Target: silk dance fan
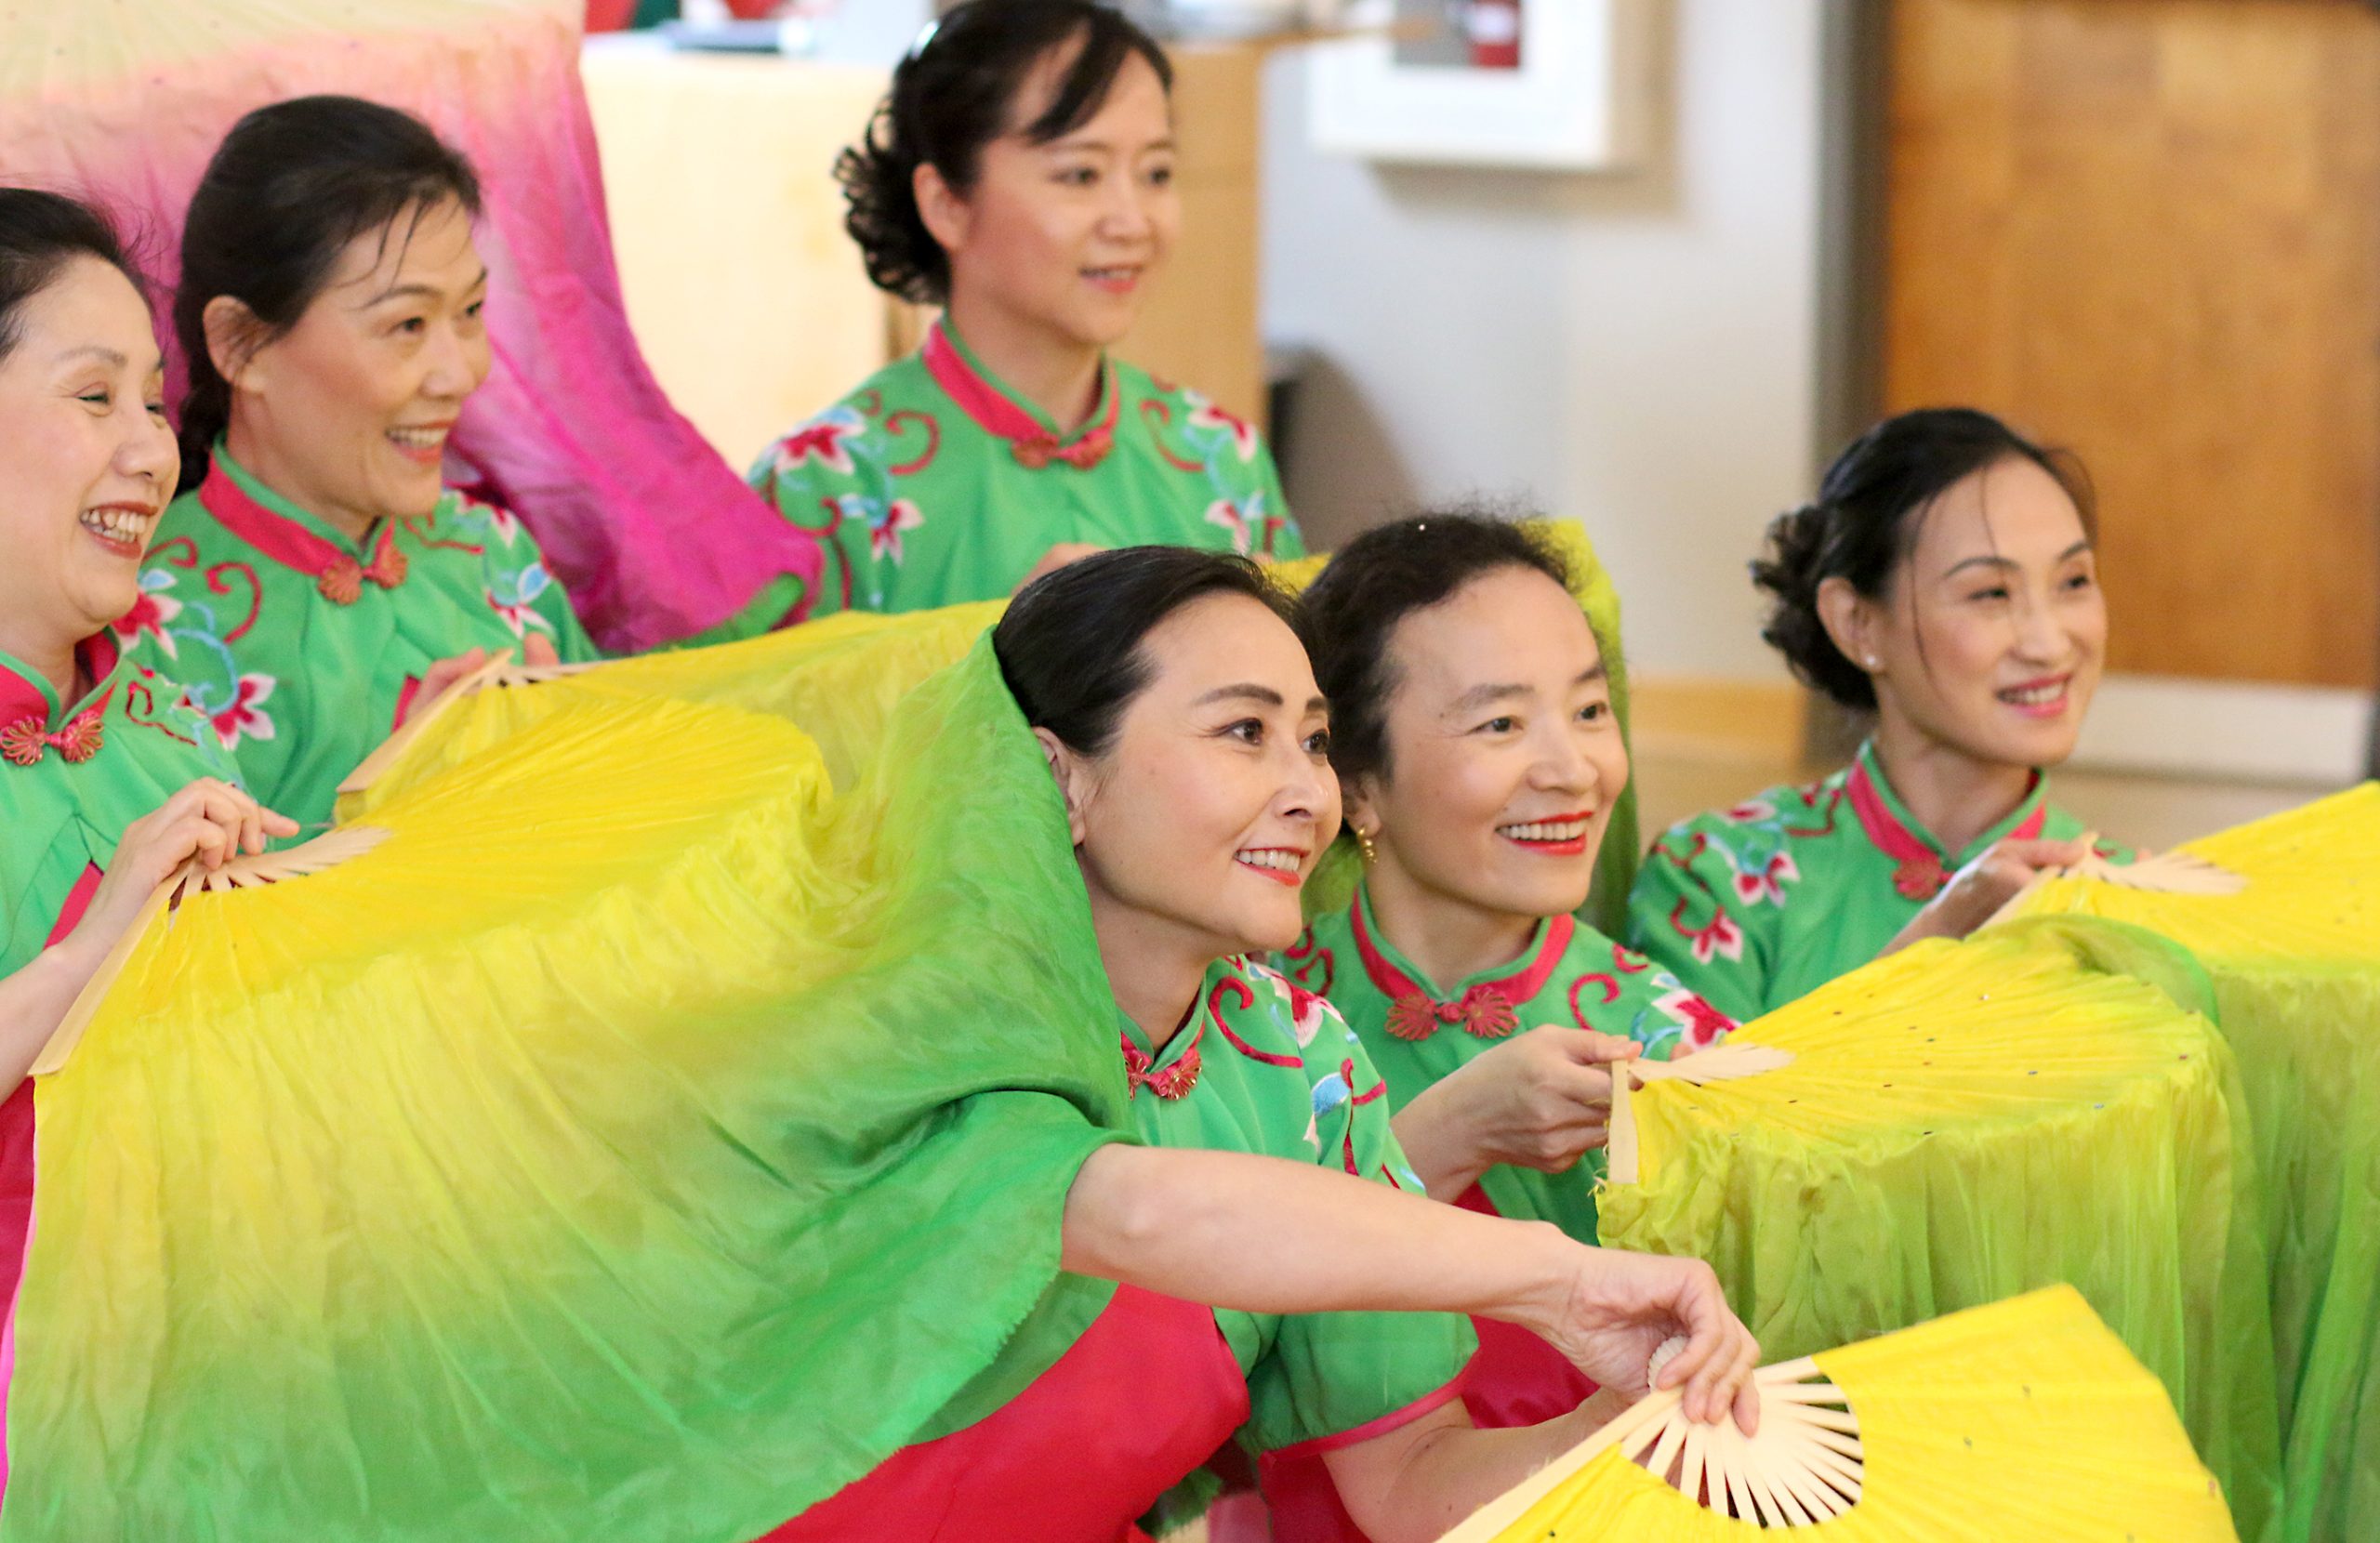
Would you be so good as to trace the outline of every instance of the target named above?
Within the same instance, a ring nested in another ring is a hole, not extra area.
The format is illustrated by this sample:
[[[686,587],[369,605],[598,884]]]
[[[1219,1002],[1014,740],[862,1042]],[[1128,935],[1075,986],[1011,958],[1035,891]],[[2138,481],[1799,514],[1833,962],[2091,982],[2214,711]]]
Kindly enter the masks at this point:
[[[866,759],[892,707],[923,677],[960,655],[980,631],[997,623],[1005,602],[991,601],[895,615],[845,613],[746,642],[581,666],[527,670],[495,663],[414,718],[342,785],[341,817],[365,818],[374,802],[425,774],[454,764],[565,703],[663,696],[734,705],[787,718],[815,738],[839,785]],[[1620,600],[1581,529],[1572,521],[1542,521],[1532,528],[1565,561],[1606,661],[1616,715],[1625,736],[1628,719],[1625,665],[1619,640]],[[1616,804],[1597,865],[1594,893],[1587,910],[1607,932],[1618,933],[1636,860],[1635,795],[1632,786]],[[1350,847],[1328,854],[1305,890],[1310,915],[1349,903],[1358,871]],[[1274,574],[1286,588],[1302,591],[1329,560],[1317,555],[1279,565]],[[534,692],[493,689],[533,684]]]
[[[0,0],[0,161],[10,181],[90,196],[123,219],[161,305],[175,290],[183,216],[207,159],[240,115],[270,102],[315,92],[355,95],[415,112],[470,158],[482,179],[485,211],[475,233],[490,269],[488,320],[495,367],[455,429],[449,450],[480,479],[475,490],[522,516],[590,630],[608,649],[633,651],[693,634],[727,618],[779,572],[818,582],[820,550],[762,502],[665,399],[628,329],[605,217],[600,165],[578,71],[581,0]],[[161,316],[160,336],[174,349],[171,322]]]
[[[2135,876],[2092,871],[2040,881],[2011,908],[2016,915],[2079,914],[2116,918],[2153,930],[2193,951],[2207,968],[2249,1096],[2273,1214],[2273,1322],[2280,1371],[2289,1538],[2347,1543],[2368,1536],[2380,1510],[2380,785],[2369,785],[2186,844]]]
[[[60,1069],[36,1079],[40,1138],[33,1236],[17,1311],[0,1543],[66,1538],[530,1539],[710,1543],[758,1536],[913,1440],[986,1413],[1053,1361],[1104,1303],[1104,1289],[1057,1272],[1062,1210],[1076,1167],[1126,1120],[1109,996],[1058,800],[985,643],[908,695],[853,786],[831,790],[815,744],[787,721],[727,706],[665,699],[570,703],[330,834],[349,849],[288,882],[190,892],[136,939]]]
[[[1685,1420],[1676,1391],[1651,1394],[1577,1448],[1449,1533],[1443,1543],[1726,1543],[1771,1528],[1833,1543],[2229,1543],[2236,1536],[2217,1485],[2196,1457],[2163,1391],[2073,1289],[2060,1286],[1765,1369],[1756,1375],[1763,1400],[1760,1433],[1745,1439],[1731,1423],[1707,1428]]]
[[[2183,952],[2141,930],[2101,922],[2049,921],[2005,928],[1964,943],[1928,943],[1890,955],[1741,1028],[1736,1041],[1792,1054],[1781,1068],[1698,1084],[1699,1056],[1683,1059],[1614,1101],[1609,1180],[1598,1194],[1601,1241],[1610,1246],[1708,1259],[1735,1308],[1771,1354],[1797,1357],[2060,1282],[2072,1284],[2173,1395],[2193,1439],[2225,1485],[2245,1537],[2263,1537],[2277,1508],[2278,1438],[2268,1328],[2265,1220],[2237,1073],[2220,1035],[2192,1008],[2209,1005],[2203,978]]]

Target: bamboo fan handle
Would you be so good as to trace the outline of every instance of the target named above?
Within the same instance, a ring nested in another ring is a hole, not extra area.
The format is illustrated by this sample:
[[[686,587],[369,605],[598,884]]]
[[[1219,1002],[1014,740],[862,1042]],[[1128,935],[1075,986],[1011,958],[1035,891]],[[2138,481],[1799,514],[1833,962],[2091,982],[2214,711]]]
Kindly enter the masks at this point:
[[[2224,897],[2243,891],[2250,882],[2246,876],[2197,854],[2175,849],[2129,864],[2110,863],[2093,851],[2098,836],[2094,830],[2080,837],[2087,849],[2082,860],[2071,865],[2037,872],[2020,890],[1990,917],[1985,926],[1996,925],[2022,914],[2038,890],[2056,879],[2079,878],[2149,893]]]
[[[504,649],[457,681],[417,713],[412,714],[345,777],[336,791],[341,796],[364,791],[387,772],[454,704],[488,689],[539,684],[599,668],[605,661],[544,666],[514,666],[512,651]]]
[[[188,894],[258,887],[322,871],[378,847],[392,833],[379,826],[337,827],[311,840],[281,851],[233,857],[210,872],[195,858],[182,864],[154,889],[138,916],[104,958],[35,1061],[31,1075],[46,1075],[61,1070],[135,949],[162,917]]]
[[[1711,1426],[1691,1421],[1683,1414],[1681,1390],[1653,1392],[1444,1536],[1440,1543],[1495,1543],[1547,1497],[1606,1450],[1615,1448],[1698,1504],[1762,1529],[1815,1525],[1854,1509],[1864,1488],[1865,1468],[1858,1417],[1844,1394],[1809,1357],[1759,1369],[1752,1378],[1761,1401],[1760,1432],[1747,1438],[1729,1418]]]
[[[1791,1051],[1732,1038],[1725,1043],[1675,1061],[1660,1062],[1640,1059],[1613,1066],[1611,1109],[1606,1143],[1606,1173],[1610,1183],[1633,1184],[1640,1181],[1639,1137],[1632,1100],[1632,1085],[1640,1082],[1673,1081],[1699,1086],[1758,1075],[1781,1068],[1794,1061]]]

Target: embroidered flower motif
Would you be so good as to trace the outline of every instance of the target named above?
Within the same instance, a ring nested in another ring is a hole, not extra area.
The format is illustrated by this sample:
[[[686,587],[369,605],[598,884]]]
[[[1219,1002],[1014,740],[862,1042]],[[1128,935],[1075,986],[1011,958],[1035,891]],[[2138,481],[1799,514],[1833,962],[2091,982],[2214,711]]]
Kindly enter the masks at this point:
[[[1327,1075],[1312,1085],[1312,1109],[1316,1121],[1349,1101],[1353,1096],[1349,1078],[1338,1071]]]
[[[0,758],[17,766],[31,766],[39,762],[50,747],[57,747],[64,760],[77,765],[88,761],[101,750],[104,738],[102,714],[93,707],[74,716],[64,728],[54,733],[46,732],[42,717],[29,714],[0,728]]]
[[[774,469],[781,473],[790,472],[814,460],[838,475],[853,475],[856,467],[846,442],[864,434],[866,425],[857,413],[847,407],[837,407],[797,429],[779,442],[774,457]]]
[[[259,674],[240,675],[234,688],[233,701],[220,709],[206,710],[207,719],[225,752],[234,751],[243,740],[271,741],[275,738],[275,727],[271,717],[261,709],[261,705],[271,696],[277,682],[274,678]]]
[[[153,638],[159,650],[168,658],[178,658],[178,646],[167,626],[182,611],[182,601],[165,592],[176,584],[173,574],[161,566],[145,569],[139,574],[139,595],[130,609],[112,625],[121,648],[130,650],[145,637]]]
[[[1655,1000],[1654,1007],[1682,1027],[1683,1053],[1707,1048],[1720,1042],[1738,1026],[1735,1022],[1697,995],[1670,979],[1669,983],[1675,987]]]
[[[1229,499],[1218,499],[1210,505],[1205,514],[1205,522],[1223,528],[1231,534],[1234,552],[1243,556],[1249,555],[1254,544],[1256,525],[1253,518],[1255,500],[1250,500],[1246,508]]]
[[[1185,421],[1188,428],[1220,432],[1229,437],[1239,460],[1246,464],[1253,459],[1260,445],[1260,436],[1252,425],[1223,409],[1209,399],[1194,391],[1185,391],[1183,396],[1193,407]]]
[[[1292,1035],[1302,1050],[1310,1045],[1319,1032],[1329,1009],[1322,996],[1285,979],[1282,983],[1288,993],[1290,1005]]]
[[[1738,824],[1757,824],[1776,820],[1778,811],[1773,802],[1764,798],[1754,798],[1738,804],[1725,811],[1721,817],[1728,822]]]
[[[1739,869],[1734,877],[1734,888],[1739,900],[1748,904],[1769,903],[1783,904],[1785,887],[1800,878],[1798,867],[1790,854],[1779,851],[1764,864],[1755,860],[1752,866]]]
[[[495,573],[488,574],[490,584],[483,596],[491,610],[505,622],[517,639],[524,639],[531,628],[551,637],[559,637],[553,623],[535,608],[535,602],[553,583],[541,563],[534,560],[513,574]]]
[[[902,563],[905,556],[901,532],[920,528],[925,521],[922,513],[914,502],[905,499],[894,499],[879,506],[868,501],[858,501],[867,527],[871,557],[880,560],[888,558],[896,565]]]
[[[1741,960],[1745,934],[1723,909],[1715,910],[1711,921],[1699,930],[1685,926],[1682,917],[1686,903],[1683,899],[1673,913],[1673,926],[1688,943],[1697,963],[1709,963],[1716,956],[1732,961]]]
[[[1401,995],[1392,1002],[1386,1023],[1387,1032],[1393,1036],[1411,1043],[1426,1040],[1443,1025],[1460,1023],[1466,1032],[1485,1040],[1508,1036],[1518,1025],[1513,1003],[1497,988],[1485,984],[1473,986],[1457,1001],[1436,1002],[1418,993]]]

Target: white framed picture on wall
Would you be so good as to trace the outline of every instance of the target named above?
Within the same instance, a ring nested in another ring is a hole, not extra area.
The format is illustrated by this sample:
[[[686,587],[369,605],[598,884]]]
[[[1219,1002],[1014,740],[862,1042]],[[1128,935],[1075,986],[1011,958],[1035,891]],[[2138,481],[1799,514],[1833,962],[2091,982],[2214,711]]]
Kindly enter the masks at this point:
[[[1317,150],[1381,161],[1580,171],[1625,170],[1645,155],[1651,135],[1659,0],[1357,0],[1342,16],[1360,34],[1313,48],[1308,132]]]

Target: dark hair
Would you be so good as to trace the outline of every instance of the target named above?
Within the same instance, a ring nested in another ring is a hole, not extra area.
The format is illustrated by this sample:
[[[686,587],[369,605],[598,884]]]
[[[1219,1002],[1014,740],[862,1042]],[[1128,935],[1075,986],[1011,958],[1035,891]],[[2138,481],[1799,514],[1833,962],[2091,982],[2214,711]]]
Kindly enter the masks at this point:
[[[329,282],[341,253],[355,238],[411,216],[412,224],[451,201],[475,218],[482,209],[479,183],[469,163],[410,113],[350,97],[324,95],[295,99],[255,110],[239,120],[215,152],[189,204],[173,318],[190,377],[180,430],[185,488],[202,481],[211,447],[230,421],[230,386],[209,354],[204,319],[209,302],[225,295],[240,300],[255,317],[256,332],[243,342],[252,350],[293,328]]]
[[[1818,593],[1825,580],[1840,576],[1871,601],[1885,600],[1897,570],[1916,545],[1924,516],[1942,495],[1968,477],[2013,458],[2030,461],[2053,477],[2074,501],[2086,533],[2096,536],[2096,508],[2088,476],[2069,453],[2045,449],[1987,413],[1968,408],[1928,408],[1904,413],[1871,426],[1836,457],[1822,479],[1817,501],[1777,517],[1768,526],[1764,554],[1750,564],[1753,583],[1774,599],[1762,633],[1801,680],[1848,708],[1871,711],[1877,704],[1871,679],[1837,648],[1819,617]]]
[[[120,271],[146,299],[146,287],[107,217],[89,205],[55,192],[21,188],[0,188],[0,359],[5,359],[21,342],[24,307],[56,281],[69,262],[79,256],[98,258]]]
[[[1153,666],[1142,645],[1146,635],[1178,609],[1210,595],[1240,595],[1254,600],[1295,629],[1295,604],[1250,560],[1231,554],[1148,545],[1095,553],[1046,574],[1019,593],[993,632],[993,645],[1006,683],[1030,726],[1047,729],[1072,750],[1095,758],[1109,749],[1124,709],[1149,683]]]
[[[974,186],[982,149],[1009,130],[1012,107],[1026,78],[1046,54],[1080,39],[1080,47],[1049,107],[1022,131],[1028,143],[1044,144],[1078,128],[1100,111],[1126,60],[1136,55],[1149,64],[1170,91],[1173,73],[1161,46],[1123,15],[1097,0],[968,0],[934,24],[894,71],[890,90],[857,142],[840,152],[834,170],[849,205],[844,225],[861,249],[870,281],[892,295],[924,305],[947,300],[948,257],[925,225],[914,194],[913,174],[920,165],[932,165],[953,190],[964,194]]]
[[[1334,557],[1301,600],[1301,618],[1318,682],[1331,708],[1332,766],[1345,781],[1388,771],[1387,706],[1398,681],[1388,642],[1396,626],[1408,614],[1444,602],[1477,577],[1506,569],[1534,570],[1567,589],[1572,580],[1564,560],[1522,525],[1485,510],[1467,508],[1420,513],[1382,525],[1355,539]]]

